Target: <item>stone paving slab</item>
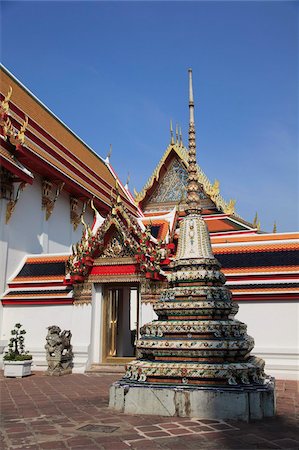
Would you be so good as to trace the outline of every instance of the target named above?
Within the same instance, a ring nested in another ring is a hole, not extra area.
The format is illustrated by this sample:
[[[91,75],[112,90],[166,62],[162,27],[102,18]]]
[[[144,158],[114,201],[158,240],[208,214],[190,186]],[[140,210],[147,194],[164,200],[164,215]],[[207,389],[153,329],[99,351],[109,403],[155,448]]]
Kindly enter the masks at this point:
[[[127,415],[108,409],[108,398],[109,386],[120,377],[116,374],[76,374],[59,377],[49,377],[39,371],[31,376],[21,379],[5,378],[0,373],[0,401],[1,423],[0,450],[60,450],[64,449],[89,450],[97,449],[104,450],[156,450],[215,449],[219,450],[234,449],[299,449],[299,428],[298,424],[299,412],[299,382],[284,380],[276,381],[277,401],[277,417],[249,423],[193,418]]]

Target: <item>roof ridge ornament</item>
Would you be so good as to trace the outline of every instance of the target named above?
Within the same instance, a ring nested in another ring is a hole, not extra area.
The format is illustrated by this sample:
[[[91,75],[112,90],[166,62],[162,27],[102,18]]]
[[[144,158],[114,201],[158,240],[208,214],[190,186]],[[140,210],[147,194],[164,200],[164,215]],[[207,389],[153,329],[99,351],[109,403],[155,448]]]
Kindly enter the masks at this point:
[[[126,182],[124,188],[127,190],[129,190],[130,174],[128,171]]]
[[[182,131],[182,129],[180,125],[179,132],[179,146],[182,147],[183,147]]]
[[[170,145],[174,145],[174,140],[173,129],[172,120],[170,120],[170,137],[171,135]]]
[[[110,160],[112,153],[112,144],[110,144],[109,150],[107,155],[104,161],[106,164],[110,164]]]

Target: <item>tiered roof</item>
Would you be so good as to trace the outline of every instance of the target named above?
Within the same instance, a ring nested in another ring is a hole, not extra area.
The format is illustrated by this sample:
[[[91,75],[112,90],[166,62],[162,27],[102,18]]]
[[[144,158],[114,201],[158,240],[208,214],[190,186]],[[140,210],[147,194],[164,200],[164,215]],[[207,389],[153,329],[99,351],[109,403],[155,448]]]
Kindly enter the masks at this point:
[[[212,245],[215,256],[220,262],[227,279],[228,285],[232,291],[234,300],[239,301],[268,300],[299,300],[299,279],[298,275],[299,271],[299,233],[272,233],[270,234],[249,234],[251,235],[238,234],[227,236],[212,236]]]
[[[0,65],[1,85],[0,98],[2,102],[7,98],[5,116],[1,122],[2,134],[0,155],[2,164],[8,169],[19,175],[24,181],[32,183],[32,175],[37,174],[57,184],[65,183],[63,189],[75,197],[85,200],[93,198],[98,210],[105,214],[110,210],[111,202],[110,194],[117,180],[120,186],[120,194],[123,201],[131,212],[139,214],[131,196],[118,179],[110,164],[109,160],[105,161],[100,157],[84,142],[77,136],[5,68]],[[9,135],[7,127],[7,120],[9,120],[11,128],[18,131],[23,127],[22,137],[12,145],[12,139],[6,139]]]

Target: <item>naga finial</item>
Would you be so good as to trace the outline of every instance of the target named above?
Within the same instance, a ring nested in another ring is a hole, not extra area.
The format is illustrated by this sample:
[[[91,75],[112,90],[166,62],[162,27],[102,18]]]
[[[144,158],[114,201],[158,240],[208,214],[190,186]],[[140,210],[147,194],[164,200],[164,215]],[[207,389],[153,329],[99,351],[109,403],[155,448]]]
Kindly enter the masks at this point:
[[[25,132],[27,128],[28,124],[28,116],[25,116],[25,120],[24,120],[22,125],[17,135],[18,140],[23,146],[25,139]]]
[[[9,109],[9,102],[13,91],[11,86],[9,86],[9,90],[7,94],[1,103],[1,105],[2,113],[7,114],[7,113]]]

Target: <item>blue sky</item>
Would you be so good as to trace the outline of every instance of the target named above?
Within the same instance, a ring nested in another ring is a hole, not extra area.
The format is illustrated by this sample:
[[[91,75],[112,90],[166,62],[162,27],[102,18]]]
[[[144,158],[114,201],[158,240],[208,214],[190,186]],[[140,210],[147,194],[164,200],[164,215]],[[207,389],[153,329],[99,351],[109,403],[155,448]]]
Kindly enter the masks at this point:
[[[192,66],[195,102],[198,162],[212,182],[219,179],[221,192],[225,199],[236,198],[236,210],[244,219],[252,221],[257,210],[263,230],[272,231],[275,219],[279,231],[295,231],[298,227],[298,3],[285,1],[247,2],[141,2],[24,2],[2,1],[2,63],[60,118],[101,156],[105,157],[111,142],[113,147],[111,162],[123,182],[130,172],[130,188],[140,190],[154,169],[169,142],[169,120],[182,125],[184,141],[187,145],[188,113],[188,68]]]

